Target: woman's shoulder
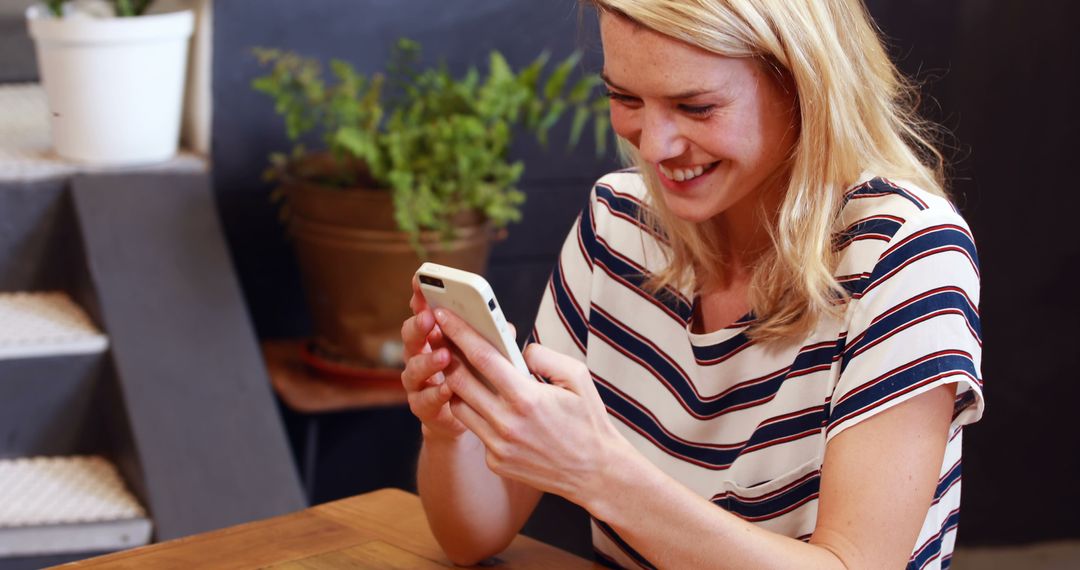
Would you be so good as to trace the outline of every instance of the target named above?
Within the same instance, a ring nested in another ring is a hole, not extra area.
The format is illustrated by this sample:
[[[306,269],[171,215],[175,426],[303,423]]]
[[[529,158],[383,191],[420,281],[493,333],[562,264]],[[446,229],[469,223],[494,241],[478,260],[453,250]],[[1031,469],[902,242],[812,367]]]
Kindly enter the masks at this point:
[[[977,265],[974,244],[968,224],[948,198],[935,194],[907,181],[890,179],[878,176],[866,178],[845,193],[841,219],[842,229],[837,237],[835,247],[841,258],[837,274],[841,276],[868,275],[885,255],[914,240],[920,247],[930,247],[942,240],[960,243]]]
[[[880,176],[864,177],[864,179],[847,190],[844,195],[841,214],[845,227],[871,217],[891,217],[899,221],[931,217],[951,220],[967,226],[960,213],[949,199],[926,190],[913,183],[902,180],[895,180]]]

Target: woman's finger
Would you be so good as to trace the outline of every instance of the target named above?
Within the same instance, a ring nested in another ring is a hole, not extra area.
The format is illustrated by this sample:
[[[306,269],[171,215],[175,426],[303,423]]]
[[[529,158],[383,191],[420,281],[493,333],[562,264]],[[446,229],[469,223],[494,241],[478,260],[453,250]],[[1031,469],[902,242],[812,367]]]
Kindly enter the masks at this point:
[[[417,277],[414,275],[411,282],[412,294],[410,301],[410,307],[413,313],[416,314],[427,308],[427,304],[420,287]]]
[[[472,408],[469,404],[459,397],[454,396],[450,400],[450,409],[455,418],[476,435],[486,447],[490,450],[497,440],[497,434],[494,428],[486,421],[482,415]]]
[[[439,411],[453,396],[453,392],[444,384],[430,386],[416,392],[410,393],[409,398],[411,412],[423,421],[433,419],[438,415]]]
[[[430,377],[437,376],[435,384],[441,383],[442,378],[439,374],[450,362],[449,351],[443,347],[434,351],[417,354],[408,359],[406,367],[401,376],[403,385],[408,392],[419,391]]]
[[[533,386],[533,382],[523,382],[521,373],[485,339],[470,326],[451,311],[439,308],[435,312],[435,317],[443,333],[457,348],[478,373],[488,380],[501,397],[512,403],[522,400]],[[478,402],[470,401],[470,405],[476,406]],[[457,387],[452,385],[455,392],[460,393]]]
[[[560,353],[537,343],[532,343],[527,346],[523,354],[526,364],[531,372],[549,380],[555,385],[560,386],[580,395],[595,392],[595,388],[592,384],[591,374],[585,364],[578,360]]]
[[[478,377],[478,372],[473,368],[458,353],[452,353],[450,362],[444,370],[447,385],[458,397],[468,403],[471,408],[479,413],[489,421],[494,423],[503,405],[498,396],[489,389]]]
[[[428,343],[428,336],[434,327],[435,321],[431,311],[424,310],[408,319],[402,324],[401,334],[406,356],[422,353],[425,347]]]

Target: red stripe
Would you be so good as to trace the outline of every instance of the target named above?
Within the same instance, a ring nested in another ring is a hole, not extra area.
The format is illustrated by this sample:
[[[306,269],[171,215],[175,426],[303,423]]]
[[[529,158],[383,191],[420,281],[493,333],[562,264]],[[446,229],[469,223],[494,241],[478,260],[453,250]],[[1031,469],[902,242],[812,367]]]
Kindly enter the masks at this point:
[[[760,503],[772,499],[788,491],[814,477],[820,475],[820,470],[815,470],[792,482],[778,489],[758,497],[744,497],[733,492],[726,491],[713,496],[710,500],[714,502],[725,499],[728,497],[734,497],[742,503],[751,503],[749,504]]]
[[[939,351],[926,355],[915,360],[897,367],[873,379],[858,386],[844,395],[845,396],[836,402],[838,406],[851,397],[875,385],[881,381],[896,374],[907,370],[929,360],[946,355],[959,355],[964,356],[971,360],[974,360],[969,353],[959,350],[952,349]]]
[[[979,270],[974,261],[965,249],[955,246],[949,245],[927,250],[906,260],[886,274],[876,280],[866,287],[861,294],[852,298],[860,298],[866,295],[870,291],[903,269],[915,262],[929,256],[949,251],[955,251],[961,253],[970,263],[977,278],[981,277],[980,276]]]
[[[967,372],[959,370],[948,371],[912,385],[885,398],[863,408],[854,411],[836,420],[827,428],[826,433],[831,432],[835,427],[852,418],[878,408],[912,391],[932,383],[940,379],[957,375],[966,377],[977,384],[981,384]]]
[[[894,336],[899,333],[916,325],[936,317],[947,315],[957,315],[965,319],[965,323],[975,342],[981,347],[982,343],[975,331],[966,320],[966,316],[963,311],[952,308],[947,308],[928,313],[901,325],[896,327],[887,333],[867,344],[851,354],[851,358],[853,359],[867,350]],[[854,347],[857,341],[849,345]],[[860,337],[866,334],[865,332]]]

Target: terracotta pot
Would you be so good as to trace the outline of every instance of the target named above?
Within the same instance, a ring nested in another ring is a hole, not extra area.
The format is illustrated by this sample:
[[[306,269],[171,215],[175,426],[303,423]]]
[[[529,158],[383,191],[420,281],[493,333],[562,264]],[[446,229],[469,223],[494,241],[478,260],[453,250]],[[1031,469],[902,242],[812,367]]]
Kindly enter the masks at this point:
[[[492,228],[475,213],[463,216],[455,238],[448,242],[435,232],[422,233],[421,243],[428,257],[422,261],[411,245],[408,235],[398,230],[394,221],[390,191],[367,188],[340,189],[292,179],[283,184],[289,205],[289,232],[293,239],[314,324],[316,341],[321,351],[361,366],[398,366],[401,362],[400,328],[403,321],[411,315],[408,303],[411,293],[410,283],[415,270],[426,260],[484,274],[493,234]]]

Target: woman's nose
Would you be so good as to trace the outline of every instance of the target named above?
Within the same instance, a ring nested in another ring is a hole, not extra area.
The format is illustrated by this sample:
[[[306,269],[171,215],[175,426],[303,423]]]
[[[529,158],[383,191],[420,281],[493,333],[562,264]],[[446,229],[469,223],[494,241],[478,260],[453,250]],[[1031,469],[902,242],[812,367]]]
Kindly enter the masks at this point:
[[[681,155],[686,149],[686,142],[679,131],[678,125],[669,117],[662,113],[655,112],[651,113],[646,112],[640,130],[638,148],[641,159],[653,163],[659,163]]]

